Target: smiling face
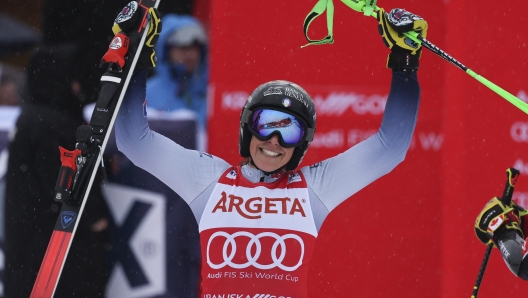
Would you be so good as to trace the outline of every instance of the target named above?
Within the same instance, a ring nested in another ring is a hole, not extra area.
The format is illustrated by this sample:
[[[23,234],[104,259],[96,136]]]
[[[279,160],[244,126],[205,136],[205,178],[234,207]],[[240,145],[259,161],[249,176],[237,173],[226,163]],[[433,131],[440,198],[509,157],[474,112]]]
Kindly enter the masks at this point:
[[[274,134],[269,140],[263,141],[258,140],[255,136],[252,136],[249,147],[252,160],[257,166],[260,170],[267,172],[272,172],[282,167],[288,163],[292,156],[295,149],[295,147],[291,148],[283,148],[279,143],[278,136]]]

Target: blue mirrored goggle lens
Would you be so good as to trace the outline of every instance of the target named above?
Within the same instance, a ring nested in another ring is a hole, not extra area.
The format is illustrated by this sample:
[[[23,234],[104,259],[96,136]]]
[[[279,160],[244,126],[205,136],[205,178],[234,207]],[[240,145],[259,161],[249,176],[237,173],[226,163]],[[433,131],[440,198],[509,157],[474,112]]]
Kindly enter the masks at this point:
[[[277,110],[259,109],[253,112],[251,123],[251,127],[253,131],[262,137],[265,138],[269,136],[277,130],[280,134],[284,143],[290,145],[301,143],[303,140],[306,129],[306,124],[294,116]]]

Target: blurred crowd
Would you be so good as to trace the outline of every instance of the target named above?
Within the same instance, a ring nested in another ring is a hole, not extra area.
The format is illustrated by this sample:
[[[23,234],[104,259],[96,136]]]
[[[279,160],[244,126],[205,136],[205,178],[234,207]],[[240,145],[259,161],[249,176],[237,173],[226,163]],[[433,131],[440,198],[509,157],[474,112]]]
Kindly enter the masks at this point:
[[[58,146],[72,150],[75,145],[75,129],[88,122],[84,113],[97,98],[99,90],[99,80],[104,71],[98,65],[112,37],[111,29],[115,16],[129,1],[91,1],[42,0],[29,2],[42,22],[35,28],[35,20],[21,17],[13,18],[10,13],[25,5],[23,1],[7,0],[0,11],[0,36],[5,39],[0,41],[0,155],[0,258],[3,250],[4,263],[0,265],[0,297],[29,297],[61,206],[53,200],[53,193],[60,166]],[[190,112],[196,120],[196,146],[202,150],[206,147],[208,60],[207,11],[208,1],[163,0],[158,8],[162,16],[163,26],[162,39],[157,43],[158,66],[149,73],[149,106],[162,114],[183,110]],[[116,261],[110,257],[117,254],[111,227],[113,221],[103,194],[98,187],[93,187],[72,245],[55,297],[104,297],[112,269]],[[179,248],[187,251],[188,258],[179,260],[180,268],[169,270],[172,274],[185,275],[186,287],[179,287],[183,292],[176,293],[167,285],[167,292],[155,297],[195,297],[197,292],[199,257],[197,233],[188,221],[195,221],[190,210],[175,198],[168,197],[171,206],[181,207],[177,219],[172,218],[167,230],[178,234],[166,240],[178,242]],[[103,158],[111,165],[117,157],[108,155]],[[110,175],[119,176],[115,167],[109,166]],[[161,83],[165,86],[162,92],[157,88]],[[102,182],[99,176],[94,185]]]

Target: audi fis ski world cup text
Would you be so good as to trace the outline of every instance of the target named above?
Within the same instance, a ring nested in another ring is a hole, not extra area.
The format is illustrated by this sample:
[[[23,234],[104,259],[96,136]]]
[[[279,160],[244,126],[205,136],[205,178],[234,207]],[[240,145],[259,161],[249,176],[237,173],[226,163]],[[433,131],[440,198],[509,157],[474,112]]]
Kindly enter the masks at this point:
[[[221,271],[214,273],[210,273],[206,276],[209,278],[231,278],[250,279],[254,278],[261,279],[267,279],[284,280],[294,282],[298,282],[299,278],[295,276],[288,274],[279,274],[277,273],[271,274],[259,272],[236,272]]]

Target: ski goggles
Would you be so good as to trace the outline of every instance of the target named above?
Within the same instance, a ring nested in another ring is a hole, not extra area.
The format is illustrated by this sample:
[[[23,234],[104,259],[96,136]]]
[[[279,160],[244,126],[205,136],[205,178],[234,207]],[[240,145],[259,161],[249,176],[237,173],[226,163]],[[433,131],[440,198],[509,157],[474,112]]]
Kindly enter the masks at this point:
[[[281,111],[263,108],[253,111],[249,120],[248,127],[250,132],[258,139],[262,141],[269,140],[274,135],[278,135],[280,145],[285,148],[289,148],[299,146],[304,142],[307,129],[305,121],[298,117]]]

